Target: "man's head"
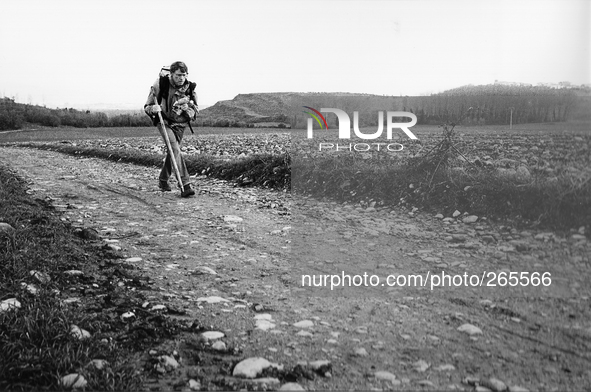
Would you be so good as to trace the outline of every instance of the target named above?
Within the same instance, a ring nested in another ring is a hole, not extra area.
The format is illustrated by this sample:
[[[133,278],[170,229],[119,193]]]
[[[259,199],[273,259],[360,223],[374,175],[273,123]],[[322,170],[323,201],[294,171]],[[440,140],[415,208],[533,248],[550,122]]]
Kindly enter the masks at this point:
[[[171,76],[173,83],[177,86],[181,86],[185,83],[188,73],[188,68],[185,63],[181,62],[182,61],[178,61],[171,64],[170,69]]]

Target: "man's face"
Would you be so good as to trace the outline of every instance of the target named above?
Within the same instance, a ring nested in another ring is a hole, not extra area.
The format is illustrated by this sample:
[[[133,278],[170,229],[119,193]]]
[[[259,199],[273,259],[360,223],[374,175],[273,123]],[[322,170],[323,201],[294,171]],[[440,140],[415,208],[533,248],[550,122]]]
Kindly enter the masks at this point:
[[[177,69],[173,74],[172,72],[172,79],[174,83],[176,86],[180,86],[184,84],[186,80],[187,74],[188,73],[182,72],[183,71]]]

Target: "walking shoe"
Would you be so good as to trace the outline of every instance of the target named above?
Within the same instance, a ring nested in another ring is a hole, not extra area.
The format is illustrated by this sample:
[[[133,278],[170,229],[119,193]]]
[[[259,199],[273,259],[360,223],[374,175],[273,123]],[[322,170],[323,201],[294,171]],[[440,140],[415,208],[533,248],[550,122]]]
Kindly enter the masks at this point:
[[[195,191],[192,189],[190,184],[186,184],[185,186],[184,184],[184,188],[181,194],[181,197],[188,197],[194,195],[195,195]]]
[[[169,181],[164,181],[160,180],[159,182],[159,186],[160,190],[164,192],[165,191],[172,191],[172,190],[168,182]]]

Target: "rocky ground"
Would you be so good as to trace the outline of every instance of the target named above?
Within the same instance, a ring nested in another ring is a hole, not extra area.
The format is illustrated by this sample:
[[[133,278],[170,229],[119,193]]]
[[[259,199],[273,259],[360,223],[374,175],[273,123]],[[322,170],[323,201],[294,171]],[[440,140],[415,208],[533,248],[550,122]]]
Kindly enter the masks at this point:
[[[0,159],[28,180],[31,194],[50,203],[73,226],[97,230],[95,241],[121,254],[120,264],[149,279],[144,292],[145,301],[140,307],[118,308],[121,317],[132,318],[141,311],[160,311],[168,317],[200,326],[193,331],[186,330],[133,358],[144,373],[146,390],[280,389],[493,390],[591,390],[591,322],[590,291],[586,283],[591,267],[591,248],[583,227],[565,237],[553,233],[518,230],[460,211],[450,218],[417,212],[322,202],[260,189],[237,188],[221,181],[196,176],[196,197],[180,199],[178,190],[162,194],[157,187],[158,169],[70,156],[32,149],[0,148]],[[368,286],[329,288],[343,274],[351,276],[356,283],[366,273]],[[427,285],[390,286],[385,279],[402,281],[410,275],[421,275]],[[328,287],[302,287],[303,274],[319,279],[327,276]],[[430,287],[442,274],[457,276],[454,287]],[[100,301],[95,294],[81,287],[69,294],[83,301]],[[135,291],[131,281],[121,278],[117,285]]]

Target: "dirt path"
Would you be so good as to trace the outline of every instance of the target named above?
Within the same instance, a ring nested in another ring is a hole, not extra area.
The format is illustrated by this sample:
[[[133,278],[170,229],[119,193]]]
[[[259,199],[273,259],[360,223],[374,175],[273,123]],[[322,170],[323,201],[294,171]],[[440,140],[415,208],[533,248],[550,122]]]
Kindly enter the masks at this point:
[[[147,388],[188,390],[188,379],[198,380],[202,388],[227,388],[240,383],[231,375],[237,362],[250,357],[262,357],[283,367],[283,371],[268,370],[260,374],[298,383],[307,389],[440,389],[473,390],[478,386],[503,391],[503,384],[515,390],[580,390],[591,387],[591,305],[587,280],[591,269],[589,241],[578,232],[564,239],[549,233],[521,232],[491,224],[481,219],[471,225],[455,218],[446,222],[426,214],[338,205],[310,200],[292,201],[289,195],[258,189],[235,188],[226,182],[199,177],[195,180],[198,192],[195,198],[181,199],[178,191],[163,193],[156,188],[158,169],[69,156],[40,150],[0,148],[0,161],[14,168],[30,182],[30,194],[49,201],[73,224],[96,229],[107,243],[120,248],[127,262],[156,282],[146,300],[180,310],[170,317],[194,319],[211,330],[223,332],[223,339],[206,341],[199,336],[186,334],[153,350],[159,353],[176,351],[181,366],[172,372],[147,373]],[[459,287],[424,287],[390,287],[385,283],[388,276],[481,275],[512,271],[551,273],[550,286],[485,287],[494,276],[489,274],[482,287]],[[379,276],[380,282],[374,287],[335,289],[302,287],[302,275],[344,275]],[[281,387],[272,377],[265,381],[270,388]]]

